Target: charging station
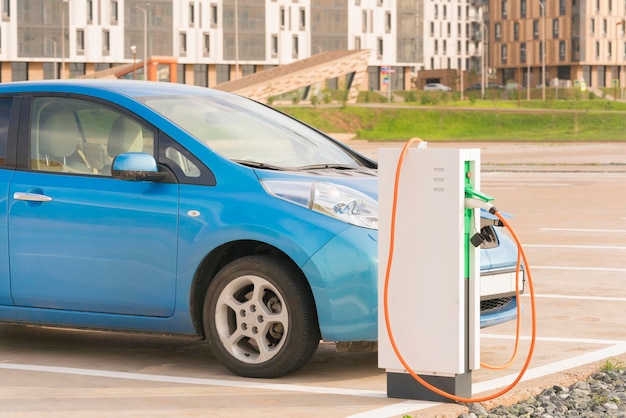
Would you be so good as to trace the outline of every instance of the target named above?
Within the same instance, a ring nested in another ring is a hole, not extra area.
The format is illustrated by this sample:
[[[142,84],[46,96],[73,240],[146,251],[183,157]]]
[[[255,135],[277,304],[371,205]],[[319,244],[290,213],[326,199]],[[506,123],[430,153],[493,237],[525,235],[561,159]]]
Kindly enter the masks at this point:
[[[480,190],[480,149],[427,149],[422,142],[419,147],[406,149],[397,186],[396,175],[401,154],[401,149],[379,149],[379,334],[378,366],[387,370],[387,397],[450,402],[450,400],[433,392],[411,376],[398,357],[396,351],[401,352],[406,364],[426,382],[452,395],[470,398],[472,381],[471,372],[480,367],[480,316],[479,251],[470,242],[470,238],[479,228],[480,214],[478,209],[465,207],[465,198]],[[384,308],[384,279],[388,274],[387,317]],[[390,339],[387,318],[392,332],[394,343]],[[391,268],[387,270],[391,251]]]

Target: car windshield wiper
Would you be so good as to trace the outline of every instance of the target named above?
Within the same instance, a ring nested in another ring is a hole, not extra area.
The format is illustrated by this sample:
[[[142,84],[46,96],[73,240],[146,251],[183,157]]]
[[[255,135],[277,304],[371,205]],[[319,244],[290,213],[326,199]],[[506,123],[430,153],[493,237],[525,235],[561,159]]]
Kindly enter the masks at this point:
[[[359,167],[354,166],[345,164],[313,164],[315,165],[310,165],[298,167],[296,169],[300,171],[307,170],[330,169],[347,170],[351,170],[359,168]]]
[[[250,167],[263,169],[274,170],[283,171],[286,169],[285,168],[264,163],[260,162],[245,160],[231,160],[231,161]]]

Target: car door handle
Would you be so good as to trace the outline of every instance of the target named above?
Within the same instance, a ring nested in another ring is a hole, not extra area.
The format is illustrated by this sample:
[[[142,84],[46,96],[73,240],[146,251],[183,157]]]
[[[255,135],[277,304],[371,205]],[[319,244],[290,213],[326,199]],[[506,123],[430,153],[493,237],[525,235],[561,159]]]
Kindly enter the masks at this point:
[[[16,200],[36,202],[49,202],[53,200],[52,197],[44,195],[45,194],[31,193],[21,192],[16,192],[12,197]]]

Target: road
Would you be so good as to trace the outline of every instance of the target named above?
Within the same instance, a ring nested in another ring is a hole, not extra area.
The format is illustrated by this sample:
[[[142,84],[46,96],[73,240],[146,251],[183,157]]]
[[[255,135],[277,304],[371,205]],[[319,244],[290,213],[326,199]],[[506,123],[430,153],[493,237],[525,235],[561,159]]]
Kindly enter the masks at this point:
[[[242,417],[380,417],[404,415],[454,417],[466,410],[465,406],[386,398],[385,373],[377,367],[377,353],[336,353],[333,344],[323,343],[310,363],[294,375],[274,380],[244,379],[231,375],[214,359],[205,343],[190,338],[53,329],[0,324],[0,417],[144,417]],[[498,209],[516,214],[511,221],[526,248],[537,295],[537,342],[533,359],[523,381],[512,392],[487,404],[509,403],[553,384],[566,384],[587,374],[606,359],[626,358],[626,329],[623,318],[626,296],[626,143],[572,144],[431,143],[429,147],[481,148],[483,191],[495,197]],[[499,371],[483,369],[473,371],[473,395],[484,395],[507,385],[517,375],[528,351],[530,330],[529,297],[525,295],[519,356],[510,369]],[[481,331],[481,361],[493,364],[506,363],[514,345],[515,323],[508,323]],[[348,144],[375,158],[379,147],[404,145],[367,143],[345,139]]]

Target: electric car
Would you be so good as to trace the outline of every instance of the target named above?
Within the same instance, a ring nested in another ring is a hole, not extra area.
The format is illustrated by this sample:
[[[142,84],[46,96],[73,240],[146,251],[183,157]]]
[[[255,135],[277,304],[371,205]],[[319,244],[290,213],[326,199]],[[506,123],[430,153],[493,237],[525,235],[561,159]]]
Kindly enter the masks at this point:
[[[312,356],[321,340],[340,343],[377,340],[377,163],[314,129],[267,106],[239,96],[210,89],[170,83],[116,80],[55,80],[0,84],[0,195],[5,203],[0,206],[0,321],[39,325],[196,335],[207,339],[218,360],[235,374],[253,377],[277,377],[297,370]],[[516,318],[515,297],[498,291],[498,283],[510,282],[516,262],[516,248],[491,220],[485,217],[482,270],[484,276],[482,325],[491,325]]]

